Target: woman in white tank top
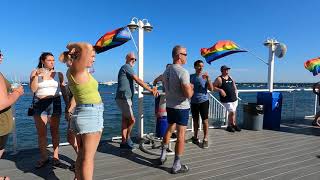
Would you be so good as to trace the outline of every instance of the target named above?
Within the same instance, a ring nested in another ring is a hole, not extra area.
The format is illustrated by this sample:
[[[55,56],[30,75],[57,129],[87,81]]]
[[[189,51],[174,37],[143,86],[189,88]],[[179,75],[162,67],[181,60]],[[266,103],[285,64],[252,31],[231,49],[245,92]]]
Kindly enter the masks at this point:
[[[59,138],[59,124],[62,111],[61,108],[61,91],[64,98],[65,94],[64,78],[62,72],[54,72],[54,58],[51,52],[43,52],[39,58],[39,62],[36,70],[33,70],[30,77],[30,87],[34,95],[34,115],[33,115],[38,134],[38,141],[40,152],[41,157],[35,166],[36,168],[40,168],[46,165],[49,161],[47,151],[46,149],[47,145],[47,130],[46,125],[49,121],[50,125],[50,129],[52,137],[53,151],[53,165],[59,165],[60,163],[58,154]]]

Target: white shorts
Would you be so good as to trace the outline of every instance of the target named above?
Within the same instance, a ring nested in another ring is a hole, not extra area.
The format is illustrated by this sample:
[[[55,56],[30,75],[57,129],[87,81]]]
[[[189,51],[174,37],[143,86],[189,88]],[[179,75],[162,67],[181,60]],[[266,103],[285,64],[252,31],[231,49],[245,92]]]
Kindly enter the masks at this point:
[[[225,107],[228,112],[236,112],[236,109],[238,105],[238,99],[237,101],[225,103],[222,103],[224,107]]]

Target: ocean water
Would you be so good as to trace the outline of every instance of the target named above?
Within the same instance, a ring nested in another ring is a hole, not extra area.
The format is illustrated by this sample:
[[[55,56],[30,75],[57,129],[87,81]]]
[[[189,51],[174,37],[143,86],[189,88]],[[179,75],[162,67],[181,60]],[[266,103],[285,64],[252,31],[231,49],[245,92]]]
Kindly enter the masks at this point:
[[[32,101],[32,96],[29,87],[25,85],[25,95],[21,97],[15,105],[16,130],[17,138],[17,149],[24,149],[37,147],[37,135],[34,121],[32,117],[27,116],[27,110]],[[283,92],[282,119],[289,119],[302,118],[305,116],[314,114],[315,95],[309,91],[298,91],[296,92]],[[120,136],[121,126],[121,114],[114,100],[115,97],[116,85],[110,86],[104,85],[100,85],[99,88],[105,107],[104,116],[104,129],[102,139],[110,139],[111,137]],[[145,95],[144,98],[144,132],[155,132],[154,98],[152,96]],[[237,120],[241,125],[243,112],[242,105],[249,102],[256,102],[257,93],[240,93],[239,96],[242,100],[239,103],[237,114]],[[274,89],[281,88],[311,88],[313,84],[284,83],[279,84],[275,84]],[[266,88],[266,84],[262,83],[238,83],[238,89],[262,89]],[[67,123],[62,114],[60,121],[60,142],[66,142]],[[133,101],[134,107],[134,113],[137,118],[137,97],[135,96]],[[11,135],[8,142],[8,150],[12,149],[12,135]],[[48,133],[48,143],[51,143],[50,130],[48,125],[47,131]],[[135,125],[133,131],[133,136],[137,134],[137,125]],[[214,96],[218,97],[218,93],[213,93]],[[64,102],[62,108],[64,111]]]

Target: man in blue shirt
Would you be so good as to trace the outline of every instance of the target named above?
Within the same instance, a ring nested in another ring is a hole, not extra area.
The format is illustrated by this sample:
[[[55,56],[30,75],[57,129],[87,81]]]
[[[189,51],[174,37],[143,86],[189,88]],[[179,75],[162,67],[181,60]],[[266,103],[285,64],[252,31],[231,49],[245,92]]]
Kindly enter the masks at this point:
[[[202,60],[198,60],[194,62],[195,73],[190,75],[190,82],[193,84],[194,88],[194,93],[191,99],[191,110],[193,121],[194,132],[194,136],[191,138],[191,142],[198,145],[199,143],[198,135],[199,123],[199,115],[200,113],[203,125],[204,136],[203,139],[202,148],[208,148],[208,126],[209,128],[208,121],[209,99],[207,90],[213,91],[213,86],[211,82],[210,78],[207,72],[203,73],[204,64]]]
[[[137,76],[134,72],[133,67],[136,61],[135,54],[131,52],[126,55],[126,64],[121,67],[118,74],[118,85],[116,93],[116,102],[118,106],[122,113],[122,142],[120,145],[120,149],[127,149],[131,150],[134,148],[133,143],[130,137],[131,132],[134,125],[135,121],[132,108],[132,101],[134,93],[134,86],[133,81],[144,88],[150,92],[151,92],[155,97],[158,93],[156,89],[152,89]]]

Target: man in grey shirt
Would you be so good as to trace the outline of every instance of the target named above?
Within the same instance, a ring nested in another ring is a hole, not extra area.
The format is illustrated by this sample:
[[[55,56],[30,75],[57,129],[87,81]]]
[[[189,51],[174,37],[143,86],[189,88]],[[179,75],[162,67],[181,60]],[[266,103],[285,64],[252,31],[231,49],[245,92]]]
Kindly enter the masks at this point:
[[[126,64],[121,67],[118,74],[118,85],[116,93],[116,102],[118,106],[122,113],[122,142],[120,145],[120,149],[126,149],[133,150],[133,143],[130,136],[135,120],[132,109],[132,101],[134,93],[134,86],[133,81],[134,81],[141,86],[150,92],[151,92],[155,97],[158,93],[156,89],[152,89],[137,76],[134,72],[132,67],[133,67],[136,61],[135,54],[131,52],[126,55]]]
[[[181,155],[183,154],[185,141],[185,133],[188,122],[189,117],[190,105],[189,100],[193,94],[193,87],[190,83],[190,77],[188,71],[181,66],[186,64],[187,53],[186,48],[178,45],[173,48],[172,52],[173,64],[167,67],[165,71],[162,76],[164,87],[166,91],[166,97],[167,101],[166,107],[169,126],[163,139],[161,151],[160,162],[162,164],[164,164],[166,160],[166,150],[169,144],[170,138],[176,127],[177,131],[177,139],[175,147],[175,157],[171,173],[175,174],[188,172],[188,167],[181,164],[180,159]]]

